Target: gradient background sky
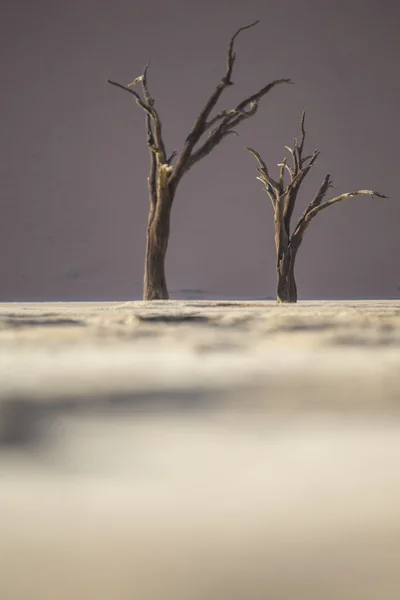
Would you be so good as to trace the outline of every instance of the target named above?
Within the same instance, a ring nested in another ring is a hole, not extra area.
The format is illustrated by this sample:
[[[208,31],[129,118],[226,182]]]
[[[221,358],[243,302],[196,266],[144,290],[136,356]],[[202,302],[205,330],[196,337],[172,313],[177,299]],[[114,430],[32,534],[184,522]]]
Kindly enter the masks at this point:
[[[153,0],[3,0],[0,16],[1,72],[1,138],[0,299],[5,300],[124,299],[141,297],[147,210],[148,155],[145,138],[143,113],[129,95],[106,84],[107,76],[127,84],[140,74],[150,57],[149,85],[162,118],[168,151],[180,149],[197,113],[224,72],[228,40],[237,27],[260,18],[261,24],[239,37],[233,85],[223,97],[219,109],[230,107],[274,78],[291,77],[297,85],[276,87],[262,102],[257,115],[240,126],[240,138],[231,136],[188,174],[177,191],[166,270],[171,297],[181,297],[181,290],[200,290],[209,297],[255,297],[275,296],[275,255],[271,204],[256,177],[254,160],[242,149],[247,144],[259,150],[272,170],[285,154],[284,148],[297,134],[302,106],[307,110],[307,149],[319,148],[322,153],[298,200],[297,215],[328,172],[332,175],[338,193],[360,188],[376,189],[390,195],[390,200],[354,199],[319,214],[308,230],[298,258],[297,275],[300,298],[394,298],[400,296],[400,205],[398,196],[400,123],[399,0],[364,1],[358,0],[243,0]]]

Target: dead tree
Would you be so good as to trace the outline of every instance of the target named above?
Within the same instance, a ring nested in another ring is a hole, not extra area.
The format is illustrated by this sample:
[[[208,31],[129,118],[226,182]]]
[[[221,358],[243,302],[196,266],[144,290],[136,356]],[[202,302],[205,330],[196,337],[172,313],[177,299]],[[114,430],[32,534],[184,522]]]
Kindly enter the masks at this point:
[[[150,154],[150,170],[148,182],[150,204],[147,231],[144,277],[144,300],[169,299],[165,274],[165,261],[170,231],[170,214],[177,188],[183,176],[199,161],[205,157],[227,136],[236,133],[235,128],[243,121],[256,113],[259,101],[275,86],[282,83],[290,83],[289,79],[274,80],[243,100],[232,110],[223,110],[213,116],[211,114],[224,90],[233,84],[232,73],[236,56],[234,50],[235,40],[241,32],[257,25],[257,21],[249,25],[239,28],[231,38],[228,47],[227,64],[226,71],[196,119],[179,155],[175,152],[168,156],[162,133],[162,126],[159,114],[155,107],[155,102],[149,91],[147,80],[148,64],[144,69],[144,73],[127,86],[107,79],[107,82],[131,94],[145,113],[147,137],[147,144]],[[132,88],[141,83],[142,94]]]
[[[292,232],[291,227],[291,220],[300,187],[304,179],[319,156],[319,150],[315,150],[311,155],[303,156],[305,137],[305,112],[303,111],[301,119],[301,134],[300,143],[295,137],[293,147],[285,146],[291,156],[291,167],[287,161],[287,157],[278,165],[280,168],[279,179],[275,180],[270,176],[268,169],[260,154],[251,148],[245,148],[257,159],[259,176],[256,178],[261,181],[272,203],[274,214],[275,240],[277,263],[277,301],[283,303],[297,303],[297,289],[294,272],[296,256],[305,232],[313,218],[321,211],[335,204],[351,197],[364,195],[382,198],[387,198],[383,194],[369,190],[361,190],[345,193],[326,201],[324,199],[329,189],[333,187],[330,175],[326,175],[315,196],[311,201],[297,223]],[[287,174],[289,182],[284,181]]]

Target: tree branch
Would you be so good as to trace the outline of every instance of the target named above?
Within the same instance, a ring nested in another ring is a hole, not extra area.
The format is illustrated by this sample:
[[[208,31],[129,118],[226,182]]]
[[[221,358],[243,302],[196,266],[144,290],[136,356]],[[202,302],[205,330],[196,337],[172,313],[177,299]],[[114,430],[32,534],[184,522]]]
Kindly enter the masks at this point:
[[[293,167],[290,168],[289,172],[291,175],[291,179],[292,183],[300,173],[304,166],[304,164],[307,160],[312,159],[315,161],[314,155],[316,151],[314,151],[313,155],[307,157],[303,159],[302,153],[303,153],[305,139],[306,135],[305,126],[305,111],[303,110],[300,123],[301,136],[300,145],[298,142],[297,138],[295,138],[293,144],[293,148],[289,146],[284,146],[291,154],[293,163]]]
[[[108,83],[132,94],[136,99],[137,103],[145,112],[151,116],[151,110],[149,106],[145,103],[138,93],[134,90],[130,89],[130,87],[125,86],[117,82],[107,79]],[[136,79],[132,84],[128,84],[131,85],[137,81]]]
[[[145,67],[141,80],[143,92],[148,106],[151,111],[151,113],[154,129],[154,140],[156,145],[157,151],[157,159],[160,164],[166,163],[166,151],[164,142],[162,136],[162,127],[161,120],[157,111],[154,106],[154,100],[149,91],[147,83],[147,72],[150,65],[150,61]]]
[[[213,118],[206,122],[205,126],[205,130],[207,130],[212,127],[215,123],[230,116],[231,116],[234,111],[234,109],[232,110],[224,110],[219,113],[213,117]]]
[[[274,80],[261,89],[257,92],[247,98],[237,105],[236,110],[243,111],[250,103],[257,102],[271,90],[275,86],[283,83],[294,84],[290,79],[285,78],[285,79]]]
[[[292,180],[293,174],[292,168],[287,164],[287,157],[285,157],[282,162],[277,164],[278,167],[285,169],[288,171],[289,175],[291,178]],[[282,176],[282,171],[281,169],[280,173],[282,177],[282,189],[284,189],[284,170]]]
[[[313,165],[316,161],[320,153],[320,151],[316,149],[313,153],[310,161],[307,165],[303,165],[294,176],[289,186],[293,188],[298,188]]]
[[[232,127],[239,123],[236,117],[241,117],[244,119],[252,116],[256,113],[258,106],[258,102],[253,102],[248,111],[236,109],[224,110],[219,113],[209,121],[206,124],[205,130],[210,128],[214,124],[218,121],[224,121],[220,124],[223,128]],[[211,135],[215,132],[213,131],[210,135]]]
[[[368,190],[360,190],[356,191],[342,194],[319,205],[312,208],[308,214],[308,218],[311,219],[320,211],[346,199],[357,196],[365,195],[370,196],[373,198],[378,197],[383,199],[387,199],[388,197],[376,191]]]
[[[170,166],[172,162],[177,154],[177,152],[175,149],[171,154],[166,160],[166,164]]]
[[[243,120],[252,116],[256,113],[258,106],[258,102],[261,97],[269,92],[272,88],[281,83],[286,83],[291,81],[287,79],[273,81],[258,92],[239,104],[235,109],[228,111],[227,116],[223,119],[218,127],[211,132],[209,137],[198,150],[195,151],[188,159],[185,166],[184,172],[188,171],[194,164],[207,155],[228,135],[230,134],[235,127],[240,124]],[[250,108],[245,112],[245,107],[250,105]]]
[[[154,100],[149,91],[147,83],[147,74],[150,62],[145,67],[142,75],[126,86],[114,81],[107,79],[108,83],[132,94],[135,98],[137,103],[146,113],[146,122],[147,144],[150,154],[150,170],[148,180],[149,195],[152,206],[155,207],[157,202],[157,182],[158,168],[166,162],[166,154],[165,147],[162,136],[161,120],[154,106]],[[130,89],[139,83],[143,84],[142,85],[144,100],[136,90]]]
[[[240,27],[231,38],[228,48],[227,71],[225,77],[227,85],[232,85],[231,77],[234,63],[236,58],[236,55],[234,51],[234,44],[236,39],[241,32],[251,28],[258,24],[261,21],[257,20],[252,23],[248,25]]]
[[[154,105],[154,100],[152,96],[150,94],[147,83],[147,75],[148,69],[150,65],[150,60],[146,65],[143,72],[142,76],[137,79],[142,82],[142,86],[143,92],[148,106],[151,107]],[[134,80],[136,81],[129,85],[134,85],[137,80]]]
[[[227,67],[226,72],[201,111],[194,123],[191,131],[186,139],[184,146],[170,179],[171,185],[175,186],[183,174],[187,169],[186,167],[194,147],[206,129],[207,127],[207,120],[212,110],[215,106],[224,90],[232,84],[231,77],[236,56],[234,50],[234,46],[236,39],[241,32],[255,26],[260,21],[255,21],[249,25],[239,28],[231,38],[228,46],[227,61]],[[202,156],[206,155],[203,151]]]
[[[157,168],[156,149],[154,144],[154,140],[151,122],[151,118],[147,113],[146,118],[147,144],[149,149],[150,157],[150,170],[148,179],[148,183],[150,202],[153,207],[155,207],[157,202],[157,188],[156,184],[157,178]]]
[[[332,182],[328,173],[325,177],[316,194],[313,199],[309,204],[301,216],[295,229],[295,232],[301,230],[303,224],[306,219],[309,212],[315,207],[320,205],[322,201],[325,196],[328,189],[332,186]],[[295,237],[295,233],[293,234]]]
[[[302,153],[304,146],[305,139],[306,135],[305,126],[305,111],[303,108],[301,119],[300,127],[302,136],[299,148],[300,153]]]
[[[257,177],[264,185],[267,192],[271,200],[274,209],[279,198],[280,192],[280,187],[279,183],[274,180],[269,174],[266,164],[258,152],[253,149],[249,147],[244,148],[251,154],[253,155],[260,167],[256,170],[260,173],[260,177]]]
[[[157,153],[157,159],[160,164],[163,164],[166,160],[166,151],[162,136],[162,130],[161,121],[157,111],[154,107],[154,100],[149,91],[147,83],[147,74],[150,62],[145,67],[143,73],[127,86],[125,86],[117,82],[107,79],[108,83],[117,87],[134,95],[139,106],[146,112],[147,118],[147,122],[146,126],[148,135],[148,146],[150,138],[152,147],[150,150]],[[144,101],[141,97],[132,87],[139,83],[141,83],[144,97]],[[153,127],[149,124],[148,119],[152,121]],[[152,131],[151,135],[149,135],[149,127]]]
[[[288,171],[290,175],[291,181],[292,181],[296,173],[296,160],[295,156],[294,151],[290,146],[285,146],[285,150],[286,148],[290,153],[292,157],[293,164],[293,168],[288,165],[287,166]]]
[[[353,192],[345,193],[323,203],[318,204],[311,208],[310,209],[311,203],[300,220],[292,236],[292,243],[298,245],[301,241],[303,236],[311,221],[320,211],[346,199],[363,195],[371,196],[372,198],[377,197],[385,199],[389,198],[383,194],[376,191],[368,190],[359,190]],[[324,181],[326,181],[326,177]]]
[[[285,169],[288,168],[287,162],[287,158],[285,157],[283,160],[283,162],[277,165],[280,167],[279,186],[281,192],[283,191],[284,187],[284,181]]]
[[[283,214],[285,226],[288,235],[290,235],[290,225],[299,189],[304,179],[315,162],[319,155],[319,151],[315,150],[309,163],[297,170],[297,172],[292,178],[286,189],[285,200],[285,204],[283,210]],[[301,154],[299,151],[297,158],[300,164],[302,163]],[[300,149],[296,142],[295,149]]]
[[[311,210],[315,207],[320,205],[326,194],[329,188],[333,187],[333,183],[331,179],[329,174],[327,174],[324,179],[317,192],[315,196],[308,206],[307,211]]]

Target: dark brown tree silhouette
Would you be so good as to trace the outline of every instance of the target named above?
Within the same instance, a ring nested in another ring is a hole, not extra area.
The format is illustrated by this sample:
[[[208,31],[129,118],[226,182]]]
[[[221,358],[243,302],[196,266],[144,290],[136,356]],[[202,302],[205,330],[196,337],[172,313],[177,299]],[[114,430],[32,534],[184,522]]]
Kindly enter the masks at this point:
[[[258,21],[249,25],[239,28],[231,38],[228,46],[227,65],[225,73],[196,119],[179,155],[175,152],[168,156],[163,138],[161,121],[148,87],[147,78],[148,64],[145,68],[143,74],[126,86],[111,80],[107,80],[110,84],[128,92],[134,97],[137,103],[145,112],[148,148],[150,153],[150,172],[148,181],[150,204],[147,231],[144,277],[144,300],[169,299],[165,273],[165,261],[170,231],[170,218],[171,210],[178,185],[184,175],[199,161],[205,157],[227,136],[236,133],[235,128],[243,121],[256,113],[259,101],[275,86],[282,83],[290,83],[289,79],[274,80],[242,101],[233,109],[221,111],[213,116],[211,114],[224,90],[233,84],[231,77],[236,57],[234,50],[235,40],[241,32],[257,25]],[[132,88],[141,83],[142,95]]]
[[[279,179],[275,181],[270,175],[268,169],[260,154],[251,148],[245,148],[256,158],[258,165],[257,171],[260,175],[256,178],[261,181],[272,203],[274,214],[275,241],[277,260],[277,301],[284,303],[297,303],[297,288],[295,279],[294,270],[296,256],[305,232],[313,218],[321,211],[335,204],[351,197],[364,195],[382,198],[388,198],[382,194],[368,189],[345,193],[326,201],[323,201],[329,188],[333,187],[330,175],[326,175],[315,196],[309,204],[291,233],[291,220],[300,187],[307,174],[316,161],[319,155],[319,150],[315,150],[311,155],[303,156],[305,137],[305,112],[303,111],[301,119],[301,134],[300,143],[295,137],[293,147],[285,146],[292,156],[292,167],[287,162],[287,157],[278,165],[280,168]],[[289,182],[285,182],[285,173],[288,174]]]

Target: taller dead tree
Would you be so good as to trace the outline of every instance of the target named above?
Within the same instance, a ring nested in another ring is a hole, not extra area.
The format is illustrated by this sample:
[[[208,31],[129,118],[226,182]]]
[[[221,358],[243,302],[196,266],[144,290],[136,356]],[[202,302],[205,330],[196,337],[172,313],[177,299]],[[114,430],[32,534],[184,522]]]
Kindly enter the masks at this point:
[[[292,165],[287,164],[287,157],[278,165],[280,168],[279,179],[275,180],[270,176],[268,169],[260,154],[250,147],[245,148],[256,158],[258,165],[258,179],[262,182],[272,204],[274,215],[275,240],[277,263],[277,301],[283,303],[297,303],[297,289],[294,272],[296,257],[305,232],[313,218],[321,211],[337,203],[352,197],[364,195],[373,197],[388,198],[381,193],[370,190],[360,190],[342,194],[329,200],[323,201],[329,189],[333,187],[330,175],[326,175],[316,194],[303,213],[292,232],[291,227],[291,221],[299,190],[303,181],[319,156],[319,150],[315,150],[312,154],[307,156],[303,156],[306,133],[305,128],[305,112],[303,111],[301,119],[301,134],[300,143],[295,137],[293,147],[285,146],[291,155]],[[288,182],[284,181],[288,175]]]
[[[169,155],[164,142],[160,117],[155,107],[155,102],[149,91],[147,80],[148,64],[144,69],[144,73],[127,86],[107,79],[110,84],[130,93],[145,113],[147,137],[147,144],[150,154],[150,171],[148,182],[150,204],[147,231],[144,277],[144,300],[169,299],[165,273],[165,262],[170,232],[170,214],[177,188],[183,176],[199,161],[208,155],[227,136],[234,133],[239,124],[256,113],[259,102],[272,88],[281,83],[290,83],[289,79],[274,80],[243,100],[233,109],[223,110],[211,117],[212,112],[224,90],[232,85],[232,73],[236,56],[234,49],[235,40],[242,31],[249,29],[256,25],[258,21],[240,28],[231,37],[228,47],[226,71],[196,119],[179,155],[176,151]],[[143,94],[134,89],[139,83]]]

